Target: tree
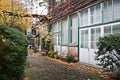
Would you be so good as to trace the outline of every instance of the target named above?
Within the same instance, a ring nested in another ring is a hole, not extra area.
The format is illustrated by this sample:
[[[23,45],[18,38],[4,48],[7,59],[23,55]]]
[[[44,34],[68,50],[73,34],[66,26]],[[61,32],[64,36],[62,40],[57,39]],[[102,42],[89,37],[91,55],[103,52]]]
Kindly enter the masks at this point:
[[[13,27],[14,27],[23,31],[25,31],[27,27],[31,27],[30,19],[33,17],[21,17],[27,13],[27,12],[23,3],[20,2],[20,0],[13,0],[13,6],[14,4],[13,9],[13,13],[12,10],[12,5],[11,0],[0,0],[0,23],[4,23],[10,25],[11,25],[12,21],[12,19],[11,19],[13,16],[13,14],[19,14],[16,16],[14,16]]]

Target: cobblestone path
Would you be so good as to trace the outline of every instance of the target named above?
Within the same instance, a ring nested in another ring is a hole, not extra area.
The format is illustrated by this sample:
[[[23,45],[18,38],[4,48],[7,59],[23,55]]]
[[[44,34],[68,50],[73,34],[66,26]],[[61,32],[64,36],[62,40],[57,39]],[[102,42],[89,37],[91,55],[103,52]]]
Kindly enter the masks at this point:
[[[84,69],[83,67],[77,65],[75,66],[71,66],[64,64],[58,62],[50,59],[44,56],[41,56],[36,54],[32,56],[29,56],[26,63],[25,76],[28,76],[30,80],[101,80],[96,72],[92,72],[88,69]]]

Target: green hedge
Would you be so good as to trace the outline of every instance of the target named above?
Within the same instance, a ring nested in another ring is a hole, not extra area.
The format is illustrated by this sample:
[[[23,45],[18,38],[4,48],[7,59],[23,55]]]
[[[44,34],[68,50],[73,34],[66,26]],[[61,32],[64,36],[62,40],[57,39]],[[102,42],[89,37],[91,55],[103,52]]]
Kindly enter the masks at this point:
[[[8,27],[10,26],[4,25],[0,25],[0,80],[19,80],[24,71],[25,61],[26,61],[27,49],[27,37],[21,32],[15,29]]]

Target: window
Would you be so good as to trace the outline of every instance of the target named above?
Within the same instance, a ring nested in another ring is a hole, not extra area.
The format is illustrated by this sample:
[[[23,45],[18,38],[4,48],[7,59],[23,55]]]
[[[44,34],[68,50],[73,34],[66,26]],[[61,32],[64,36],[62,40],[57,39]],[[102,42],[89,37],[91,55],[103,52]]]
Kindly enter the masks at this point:
[[[113,34],[117,34],[120,33],[120,24],[115,25],[111,26],[113,27],[112,30],[113,28],[112,32]]]
[[[102,22],[101,21],[101,12],[100,7],[101,9],[100,4],[98,4],[90,8],[90,20],[91,24],[94,24]]]
[[[62,44],[66,45],[67,43],[68,45],[68,24],[67,19],[66,19],[62,21]]]
[[[58,36],[58,45],[61,45],[61,22],[58,22],[58,34],[57,32]]]
[[[104,21],[111,21],[112,19],[112,14],[113,16],[112,9],[112,0],[107,0],[106,2],[105,0],[104,7]]]
[[[114,8],[113,11],[114,9],[113,13],[114,11],[114,19],[120,19],[120,0],[113,0],[113,4]]]
[[[77,44],[78,36],[78,18],[76,13],[74,16],[73,14],[70,18],[70,43]]]
[[[111,34],[112,32],[112,27],[110,26],[105,26],[104,29],[104,36],[107,36]]]
[[[81,21],[80,19],[81,23],[80,21],[81,25],[81,26],[85,26],[88,25],[88,9],[84,9],[86,10],[81,11],[80,15],[81,17]]]
[[[104,20],[105,22],[112,21],[118,19],[120,19],[120,0],[106,0],[104,3]]]
[[[53,38],[54,42],[54,45],[57,45],[57,33],[56,35],[57,31],[58,27],[57,28],[57,23],[55,23],[54,26],[54,33],[52,34],[54,34]]]
[[[60,45],[61,43],[61,22],[60,21],[56,22],[56,23],[52,25],[52,34],[54,35],[53,38],[52,43],[53,41],[55,45]]]
[[[54,45],[57,45],[57,34],[54,34]]]
[[[101,35],[101,29],[99,28],[92,28],[91,31],[91,49],[96,49],[97,48],[96,43],[98,42],[99,38]]]
[[[118,24],[116,25],[105,26],[104,29],[104,36],[107,36],[111,34],[116,34],[120,33],[120,24]]]
[[[61,45],[61,33],[59,33],[58,36],[58,45]]]
[[[101,3],[100,3],[98,4],[97,4],[89,8],[85,9],[80,12],[80,19],[81,17],[80,22],[81,20],[80,25],[83,26],[87,26],[87,25],[100,23],[102,18],[100,17],[102,17],[101,14]]]
[[[80,38],[81,40],[80,45],[81,43],[81,48],[88,48],[88,30],[81,30],[81,37]]]

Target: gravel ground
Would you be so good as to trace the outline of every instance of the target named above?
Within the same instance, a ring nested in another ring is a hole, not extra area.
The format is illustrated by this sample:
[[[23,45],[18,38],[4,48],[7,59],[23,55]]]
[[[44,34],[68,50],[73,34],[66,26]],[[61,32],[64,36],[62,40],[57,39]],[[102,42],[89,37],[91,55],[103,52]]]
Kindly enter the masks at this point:
[[[80,65],[76,65],[72,66],[65,64],[50,58],[43,56],[38,55],[40,54],[34,53],[36,54],[29,55],[27,59],[25,73],[25,77],[26,75],[29,79],[30,80],[101,80],[97,72],[96,71],[92,71],[89,69],[85,67]]]

